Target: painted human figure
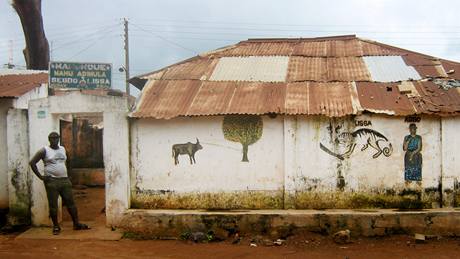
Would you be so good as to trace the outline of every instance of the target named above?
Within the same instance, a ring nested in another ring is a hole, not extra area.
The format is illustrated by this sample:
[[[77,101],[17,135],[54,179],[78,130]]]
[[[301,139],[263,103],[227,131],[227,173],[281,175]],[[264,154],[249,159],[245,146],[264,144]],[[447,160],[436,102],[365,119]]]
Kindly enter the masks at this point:
[[[406,181],[422,181],[422,156],[421,152],[422,148],[422,137],[416,134],[417,126],[413,123],[409,124],[410,135],[405,136],[403,146],[403,150],[405,151],[404,162],[405,169],[404,174]]]

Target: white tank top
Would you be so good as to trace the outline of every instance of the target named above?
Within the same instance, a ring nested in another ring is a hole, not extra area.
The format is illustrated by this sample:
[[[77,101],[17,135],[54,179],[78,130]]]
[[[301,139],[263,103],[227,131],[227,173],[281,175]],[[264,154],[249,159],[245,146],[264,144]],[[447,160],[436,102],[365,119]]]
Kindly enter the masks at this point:
[[[46,176],[49,176],[58,178],[67,177],[66,159],[67,159],[66,154],[65,148],[61,146],[57,149],[56,150],[48,146],[44,146],[45,152],[45,158],[43,159],[45,167],[44,171]]]

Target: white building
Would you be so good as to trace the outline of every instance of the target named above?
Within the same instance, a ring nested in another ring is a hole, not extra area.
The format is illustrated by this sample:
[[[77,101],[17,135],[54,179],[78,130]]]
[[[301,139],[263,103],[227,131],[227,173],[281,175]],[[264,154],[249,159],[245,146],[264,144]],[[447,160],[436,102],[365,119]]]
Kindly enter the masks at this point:
[[[34,99],[46,97],[48,93],[47,83],[48,79],[48,75],[46,71],[25,70],[9,70],[0,70],[0,209],[5,210],[9,209],[10,197],[9,193],[14,188],[22,188],[25,186],[12,186],[15,185],[20,185],[22,181],[21,178],[27,179],[27,175],[19,174],[17,170],[9,172],[8,156],[10,151],[8,147],[8,143],[15,146],[13,149],[20,148],[21,144],[18,140],[13,138],[15,131],[20,131],[17,124],[8,123],[10,115],[16,111],[27,113],[28,102]],[[22,210],[27,209],[29,202],[25,201],[24,207],[18,208],[10,208],[10,210]],[[19,181],[9,181],[9,179],[16,179]],[[28,197],[22,197],[28,201]]]
[[[203,54],[157,71],[133,78],[131,82],[143,89],[136,108],[131,114],[131,145],[130,198],[131,208],[159,209],[246,209],[365,208],[369,207],[392,208],[409,208],[451,206],[458,204],[458,185],[460,161],[457,155],[460,102],[460,64],[352,36],[303,39],[270,39],[250,40]],[[416,135],[408,137],[410,123],[416,124]],[[405,137],[410,141],[408,151],[403,150]]]

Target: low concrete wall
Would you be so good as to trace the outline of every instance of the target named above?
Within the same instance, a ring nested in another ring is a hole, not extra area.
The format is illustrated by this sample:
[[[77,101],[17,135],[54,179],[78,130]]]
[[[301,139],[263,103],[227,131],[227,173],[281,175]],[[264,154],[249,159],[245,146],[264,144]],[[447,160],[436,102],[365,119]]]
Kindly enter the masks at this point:
[[[237,211],[224,212],[195,210],[130,210],[126,211],[121,222],[124,231],[137,234],[146,238],[178,237],[182,234],[197,231],[206,232],[211,231],[223,237],[228,237],[235,233],[267,235],[276,238],[285,238],[290,235],[295,234],[296,230],[305,230],[327,234],[331,234],[340,230],[349,229],[354,236],[380,236],[401,233],[422,233],[428,235],[460,235],[460,211],[451,209],[419,211],[371,210],[328,210],[324,211],[312,210],[267,210]]]

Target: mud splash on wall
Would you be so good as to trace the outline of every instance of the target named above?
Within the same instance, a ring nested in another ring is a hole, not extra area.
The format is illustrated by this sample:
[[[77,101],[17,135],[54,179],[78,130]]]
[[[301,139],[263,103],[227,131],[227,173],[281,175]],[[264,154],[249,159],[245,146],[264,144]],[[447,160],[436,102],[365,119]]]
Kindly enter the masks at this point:
[[[137,191],[133,196],[131,202],[131,208],[142,209],[197,209],[220,210],[243,209],[283,209],[283,195],[282,191],[247,191],[225,192],[219,192],[213,193],[209,192],[201,193],[180,193],[164,191],[162,192],[157,192]]]
[[[386,191],[363,192],[343,191],[322,191],[296,192],[294,196],[289,198],[294,201],[295,209],[374,209],[378,208],[403,209],[422,209],[435,207],[438,200],[437,194],[427,190],[421,192],[417,192],[409,190],[402,190],[398,192],[391,190]]]

